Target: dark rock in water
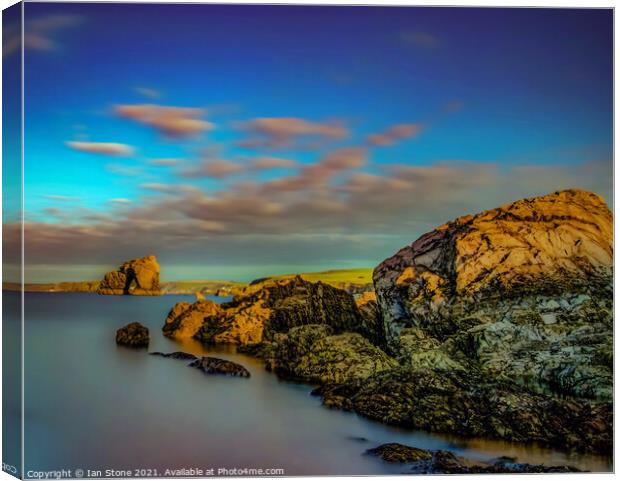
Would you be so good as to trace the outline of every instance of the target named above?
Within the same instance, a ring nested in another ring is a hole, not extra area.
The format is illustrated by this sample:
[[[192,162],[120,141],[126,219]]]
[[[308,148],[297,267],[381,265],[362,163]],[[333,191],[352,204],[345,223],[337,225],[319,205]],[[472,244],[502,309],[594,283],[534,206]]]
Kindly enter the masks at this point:
[[[452,433],[465,437],[502,438],[519,442],[537,441],[557,446],[574,448],[584,451],[611,452],[613,437],[612,423],[613,411],[611,403],[593,405],[586,403],[529,392],[509,383],[500,383],[475,373],[455,372],[427,369],[412,369],[403,366],[378,373],[363,380],[332,386],[322,386],[315,391],[323,396],[323,401],[326,406],[354,411],[366,417],[385,423],[434,432]]]
[[[177,352],[167,353],[158,352],[154,352],[148,353],[151,355],[158,356],[180,360],[194,360],[198,357],[192,354],[178,351]]]
[[[357,442],[361,443],[365,443],[370,441],[366,438],[361,436],[347,436],[346,439]]]
[[[131,260],[124,263],[115,271],[108,272],[100,283],[97,293],[105,295],[160,295],[160,267],[155,256],[151,255],[144,257]]]
[[[380,458],[387,462],[394,463],[412,463],[424,460],[430,460],[433,456],[433,451],[430,451],[409,446],[397,443],[387,443],[371,449],[367,449],[366,453]]]
[[[236,363],[218,358],[212,357],[204,357],[195,360],[188,366],[194,367],[208,374],[219,374],[240,377],[250,377],[249,371],[244,367]]]
[[[150,339],[149,330],[144,326],[138,322],[133,322],[117,330],[116,335],[116,344],[132,347],[148,347]]]
[[[399,463],[411,465],[411,472],[415,474],[463,474],[486,473],[550,473],[579,472],[578,469],[568,466],[551,466],[522,464],[503,459],[494,460],[489,463],[477,464],[471,461],[457,456],[451,452],[443,450],[427,450],[396,443],[388,443],[366,451],[367,454],[379,457],[389,463]]]

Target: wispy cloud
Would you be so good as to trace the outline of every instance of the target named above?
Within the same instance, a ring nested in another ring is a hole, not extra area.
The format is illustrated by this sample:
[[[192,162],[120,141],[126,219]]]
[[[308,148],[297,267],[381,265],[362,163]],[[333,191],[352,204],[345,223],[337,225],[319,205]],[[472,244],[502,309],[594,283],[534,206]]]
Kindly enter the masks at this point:
[[[147,162],[151,165],[165,167],[170,167],[177,166],[183,163],[183,159],[177,158],[161,158],[157,159],[152,159]]]
[[[429,33],[420,31],[406,31],[400,33],[400,38],[404,43],[428,49],[432,49],[438,47],[440,44],[438,37]]]
[[[110,216],[89,212],[51,210],[47,213],[66,220],[72,224],[44,222],[26,224],[26,246],[32,263],[52,263],[78,261],[86,257],[95,261],[112,262],[122,252],[126,256],[153,251],[165,259],[186,262],[199,256],[202,261],[239,263],[248,262],[280,262],[284,257],[292,262],[306,261],[337,262],[350,258],[373,259],[377,262],[430,229],[460,215],[477,212],[520,198],[572,187],[593,190],[611,199],[611,161],[591,162],[568,166],[521,165],[504,169],[493,163],[446,161],[424,166],[394,165],[373,174],[359,170],[361,158],[342,152],[328,159],[324,158],[309,172],[327,168],[332,174],[328,182],[313,182],[310,172],[294,189],[278,189],[274,181],[231,184],[229,188],[209,193],[172,184],[144,184],[143,188],[168,194],[134,207],[130,205]],[[11,223],[7,228],[7,239],[19,240],[17,223],[13,236]]]
[[[115,106],[115,113],[121,117],[152,127],[165,136],[172,138],[184,138],[193,137],[213,129],[214,124],[200,118],[207,114],[204,109],[198,108],[166,106],[162,106],[153,104],[135,104],[133,105],[119,105]]]
[[[108,200],[109,203],[120,205],[128,205],[132,203],[133,202],[129,199],[125,198],[113,198]]]
[[[119,175],[126,176],[137,176],[143,173],[143,169],[139,167],[129,166],[118,164],[107,164],[105,167],[108,172]]]
[[[199,165],[179,171],[179,176],[187,178],[195,178],[206,177],[218,179],[222,179],[241,172],[245,169],[244,165],[227,160],[206,158]]]
[[[74,196],[58,195],[45,195],[44,197],[49,200],[57,201],[62,202],[76,202],[81,200],[81,198],[79,197]]]
[[[134,155],[134,147],[125,144],[109,142],[97,142],[75,141],[68,141],[64,144],[73,149],[79,151],[99,154],[111,156],[117,156],[126,157]]]
[[[250,134],[249,138],[241,142],[240,145],[248,148],[265,147],[270,148],[291,147],[301,140],[318,140],[322,141],[329,140],[341,140],[347,138],[350,134],[348,129],[338,122],[319,122],[293,117],[262,117],[239,123],[238,128]]]
[[[445,103],[442,110],[447,113],[455,113],[461,111],[464,107],[464,102],[463,102],[459,100],[454,100]]]
[[[139,86],[134,88],[134,91],[140,95],[146,98],[151,100],[155,100],[160,99],[162,95],[160,91],[152,88],[146,87],[141,87]]]
[[[142,189],[165,193],[169,193],[174,191],[176,187],[171,184],[159,183],[144,183],[140,185]]]
[[[82,17],[75,15],[50,15],[29,20],[26,20],[23,34],[23,43],[24,49],[39,51],[55,51],[59,46],[54,37],[61,30],[79,25],[83,21]],[[17,52],[21,49],[22,36],[18,25],[7,25],[3,31],[3,56],[7,56]]]
[[[398,124],[390,127],[383,132],[372,134],[367,137],[367,141],[370,145],[377,146],[389,146],[393,145],[399,141],[417,136],[422,131],[423,127],[421,123],[411,123],[407,124]]]
[[[296,167],[298,164],[296,161],[277,157],[264,156],[255,158],[250,161],[250,168],[255,171],[259,171],[275,169],[290,168]]]

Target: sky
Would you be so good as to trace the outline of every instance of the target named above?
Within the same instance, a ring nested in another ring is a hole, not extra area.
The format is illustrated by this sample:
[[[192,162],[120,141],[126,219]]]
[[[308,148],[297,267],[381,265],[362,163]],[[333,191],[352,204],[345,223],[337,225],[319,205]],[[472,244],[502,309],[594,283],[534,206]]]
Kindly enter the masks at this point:
[[[523,198],[570,187],[597,191],[611,206],[613,158],[612,123],[612,10],[274,6],[222,5],[25,3],[24,57],[25,61],[24,179],[27,282],[95,279],[127,259],[154,253],[160,259],[163,279],[250,279],[275,274],[355,267],[373,267],[424,233],[449,220]],[[19,68],[20,30],[5,27],[3,58],[6,70]],[[17,243],[19,206],[5,195],[5,237]],[[19,124],[13,121],[4,134],[19,135]],[[5,179],[4,192],[19,192]],[[16,180],[20,172],[4,165]]]

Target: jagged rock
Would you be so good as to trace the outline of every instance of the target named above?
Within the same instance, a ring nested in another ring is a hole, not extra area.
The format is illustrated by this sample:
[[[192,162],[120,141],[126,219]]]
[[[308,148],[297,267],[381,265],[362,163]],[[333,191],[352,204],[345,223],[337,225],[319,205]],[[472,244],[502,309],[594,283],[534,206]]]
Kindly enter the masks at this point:
[[[363,380],[332,386],[321,386],[314,394],[322,394],[325,406],[355,411],[368,418],[389,424],[436,432],[451,433],[466,437],[502,438],[519,442],[542,442],[560,447],[568,447],[586,451],[611,453],[613,436],[611,403],[593,404],[528,392],[511,383],[501,383],[474,372],[450,371],[423,368],[419,369],[403,366],[375,374]]]
[[[385,334],[390,351],[410,365],[455,369],[477,369],[493,378],[515,382],[532,391],[608,401],[612,395],[612,264],[613,252],[612,215],[603,200],[595,194],[576,190],[569,190],[517,202],[472,216],[461,217],[430,232],[379,265],[373,275]]]
[[[325,384],[342,383],[366,378],[376,373],[395,367],[398,363],[358,333],[345,333],[333,336],[333,329],[326,325],[306,325],[292,328],[285,334],[276,334],[267,361],[267,367],[281,376],[305,381]]]
[[[261,280],[251,283],[242,294],[235,297],[232,302],[221,305],[223,312],[206,319],[202,327],[195,337],[205,343],[256,344],[273,339],[276,333],[284,333],[293,327],[310,324],[323,324],[330,325],[336,333],[347,331],[359,332],[371,338],[377,334],[368,332],[352,296],[344,291],[321,282],[312,283],[298,276],[294,278]]]
[[[170,311],[166,319],[162,330],[164,335],[168,337],[178,339],[191,338],[196,335],[202,326],[206,318],[220,314],[222,311],[219,305],[209,300],[199,300],[192,304],[188,302],[178,302]]]
[[[396,443],[388,443],[365,451],[368,455],[376,456],[387,462],[407,464],[411,465],[410,472],[417,474],[462,474],[485,473],[555,473],[580,472],[576,468],[569,466],[554,466],[534,465],[518,463],[513,459],[504,457],[482,464],[456,456],[453,452],[442,450],[427,450]]]
[[[107,273],[99,285],[97,293],[105,295],[160,295],[160,267],[155,256],[151,255],[145,257],[131,260],[122,264],[117,271],[112,271]]]
[[[175,352],[169,353],[153,352],[149,353],[150,355],[181,360],[196,360],[198,357],[192,354],[179,351]]]
[[[249,371],[241,365],[233,362],[213,357],[204,357],[195,360],[188,366],[197,368],[207,374],[219,374],[237,377],[250,377]]]
[[[365,291],[355,297],[355,301],[361,316],[363,326],[365,331],[373,344],[383,346],[385,343],[384,333],[381,321],[381,316],[377,302],[376,295],[374,291]]]
[[[116,335],[116,344],[132,347],[148,347],[150,339],[148,328],[137,322],[133,322],[117,330]]]

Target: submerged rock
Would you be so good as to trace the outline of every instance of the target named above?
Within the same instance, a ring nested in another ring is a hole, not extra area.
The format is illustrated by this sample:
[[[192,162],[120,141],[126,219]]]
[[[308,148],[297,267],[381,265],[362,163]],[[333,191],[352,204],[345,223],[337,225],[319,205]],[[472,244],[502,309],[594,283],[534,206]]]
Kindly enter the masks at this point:
[[[116,344],[132,347],[148,347],[150,339],[149,329],[138,322],[133,322],[117,330],[116,335]]]
[[[290,329],[287,334],[276,334],[267,362],[267,367],[281,376],[311,382],[325,384],[342,383],[366,378],[376,373],[395,367],[398,363],[358,333],[346,333],[333,335],[333,329],[326,325],[305,325]]]
[[[366,451],[368,455],[376,456],[387,462],[406,464],[410,465],[410,472],[416,474],[462,474],[485,473],[555,473],[580,472],[576,468],[569,466],[554,466],[534,465],[518,463],[509,458],[502,458],[486,463],[481,463],[462,458],[449,451],[441,450],[427,450],[396,443],[387,443]]]
[[[241,365],[234,362],[212,357],[204,357],[195,360],[188,366],[197,368],[207,374],[219,374],[240,377],[250,377],[249,371]]]
[[[145,257],[131,260],[124,263],[115,271],[108,272],[99,285],[97,292],[104,295],[160,295],[160,267],[155,256],[150,255]]]
[[[167,353],[157,352],[153,352],[149,353],[150,355],[181,360],[194,360],[199,359],[195,355],[188,353],[177,351],[178,352]]]
[[[199,300],[192,304],[188,302],[179,302],[172,308],[167,317],[164,325],[162,329],[164,335],[168,337],[178,339],[191,338],[195,336],[202,326],[206,318],[220,314],[222,311],[219,305],[209,300]]]

